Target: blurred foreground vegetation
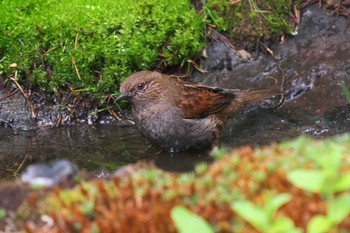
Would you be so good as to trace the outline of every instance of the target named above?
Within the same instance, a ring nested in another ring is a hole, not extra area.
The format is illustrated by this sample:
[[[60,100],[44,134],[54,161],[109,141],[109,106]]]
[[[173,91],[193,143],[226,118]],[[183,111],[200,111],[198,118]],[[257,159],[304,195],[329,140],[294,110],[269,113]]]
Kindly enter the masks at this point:
[[[337,138],[318,141],[303,137],[292,141],[254,149],[248,146],[241,148],[230,153],[221,150],[216,154],[217,159],[212,165],[202,164],[198,165],[193,173],[179,174],[162,171],[148,164],[141,163],[129,166],[126,173],[121,173],[111,180],[99,180],[81,183],[71,190],[58,189],[48,193],[45,198],[36,198],[36,203],[31,202],[31,208],[36,208],[34,212],[27,208],[20,208],[17,214],[33,224],[25,226],[29,232],[98,232],[201,232],[282,232],[350,232],[350,155],[348,151],[350,144],[350,136],[342,136]],[[50,226],[33,221],[34,213],[51,217],[53,222]]]

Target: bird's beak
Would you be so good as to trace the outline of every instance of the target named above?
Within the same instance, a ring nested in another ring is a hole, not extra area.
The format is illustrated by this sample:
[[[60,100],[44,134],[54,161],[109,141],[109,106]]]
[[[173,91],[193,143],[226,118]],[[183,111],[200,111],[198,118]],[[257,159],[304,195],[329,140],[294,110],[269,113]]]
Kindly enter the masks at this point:
[[[117,97],[116,101],[117,103],[123,100],[129,100],[131,97],[129,95],[122,93],[121,92],[120,96]]]

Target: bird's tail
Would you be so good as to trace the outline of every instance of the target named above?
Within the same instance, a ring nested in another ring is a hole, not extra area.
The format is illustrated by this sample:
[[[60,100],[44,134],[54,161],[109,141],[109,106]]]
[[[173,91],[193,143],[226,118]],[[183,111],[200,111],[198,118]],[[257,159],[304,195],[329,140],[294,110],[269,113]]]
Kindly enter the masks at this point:
[[[283,98],[283,94],[281,91],[277,90],[262,89],[260,90],[248,90],[242,93],[242,97],[243,101],[244,104],[248,104],[253,102],[266,99],[271,98],[275,96],[281,96],[281,101],[283,101],[282,98]]]

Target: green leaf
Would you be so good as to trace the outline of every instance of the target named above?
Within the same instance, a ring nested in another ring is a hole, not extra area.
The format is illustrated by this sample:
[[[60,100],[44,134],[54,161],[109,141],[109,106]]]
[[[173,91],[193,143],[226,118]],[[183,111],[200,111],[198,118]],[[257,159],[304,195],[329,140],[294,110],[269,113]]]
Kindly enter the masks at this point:
[[[278,233],[300,233],[303,231],[300,229],[295,227],[295,226],[292,220],[288,218],[281,218],[277,220],[273,223],[273,224],[269,230],[269,232]]]
[[[342,194],[344,195],[337,196],[334,200],[330,201],[329,205],[328,206],[328,217],[336,224],[338,224],[348,216],[350,212],[350,194]]]
[[[349,105],[350,103],[350,92],[348,86],[347,88],[344,82],[342,83],[341,84],[341,88],[344,95],[348,103]]]
[[[340,176],[340,177],[336,182],[333,187],[333,191],[335,192],[339,192],[343,191],[348,190],[350,189],[350,172],[345,174]]]
[[[328,232],[332,227],[332,223],[330,219],[325,216],[321,215],[317,215],[312,218],[307,226],[307,233],[321,233]]]
[[[289,172],[287,177],[289,181],[295,185],[296,186],[304,190],[312,192],[320,193],[324,187],[326,179],[326,173],[320,170],[309,170],[299,169],[301,170],[296,170]]]
[[[258,230],[265,232],[267,232],[269,225],[269,221],[266,214],[265,213],[261,208],[255,206],[251,203],[247,201],[238,201],[232,204],[232,206],[233,210],[241,217],[256,228]]]
[[[5,209],[0,208],[0,220],[3,219],[6,215],[7,214]]]
[[[175,224],[176,228],[177,229],[179,233],[214,233],[214,231],[208,223],[202,218],[192,212],[186,208],[182,206],[175,206],[171,211],[171,217]]]
[[[280,194],[280,195],[272,197],[270,198],[272,199],[267,201],[266,212],[268,218],[271,219],[272,219],[276,212],[280,207],[286,203],[291,199],[291,195],[289,194]]]
[[[329,141],[325,141],[324,143],[316,148],[310,148],[310,151],[313,150],[316,152],[314,159],[321,167],[329,172],[329,174],[333,175],[333,176],[338,174],[338,170],[340,166],[342,157],[341,154],[342,152],[340,147]],[[324,156],[319,156],[322,155]]]

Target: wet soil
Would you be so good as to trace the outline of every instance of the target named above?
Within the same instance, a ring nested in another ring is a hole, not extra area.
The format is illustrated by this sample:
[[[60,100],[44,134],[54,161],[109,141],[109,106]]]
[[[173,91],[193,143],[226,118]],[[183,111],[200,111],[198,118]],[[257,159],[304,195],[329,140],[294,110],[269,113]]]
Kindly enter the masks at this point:
[[[206,51],[208,56],[202,63],[208,73],[197,72],[190,78],[191,82],[229,88],[278,88],[285,78],[286,102],[278,109],[260,108],[252,106],[246,108],[229,122],[222,135],[222,146],[232,148],[247,144],[254,145],[262,145],[296,137],[301,134],[307,134],[319,138],[350,132],[350,109],[341,90],[341,84],[350,88],[350,25],[348,19],[341,17],[330,17],[315,4],[303,10],[297,36],[287,38],[283,44],[270,46],[274,56],[267,52],[252,53],[250,58],[232,50],[221,42],[213,42]],[[57,111],[49,112],[50,107],[40,106],[38,114],[39,120],[31,120],[31,113],[21,93],[17,92],[7,98],[0,98],[0,121],[2,125],[0,129],[0,179],[11,179],[18,176],[27,165],[57,159],[68,159],[78,165],[80,169],[86,169],[98,177],[105,176],[126,164],[142,159],[153,161],[160,168],[173,171],[189,171],[199,162],[212,160],[208,151],[194,151],[172,154],[149,146],[148,142],[132,127],[119,127],[116,121],[111,118],[98,118],[87,112],[76,121],[66,120],[66,125],[57,128],[53,127],[57,119]],[[1,96],[5,96],[5,91],[1,90]],[[63,119],[69,119],[61,112]]]

